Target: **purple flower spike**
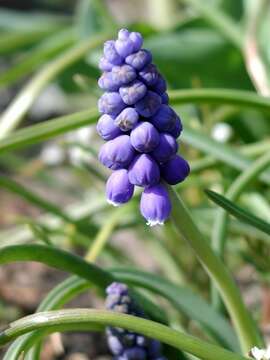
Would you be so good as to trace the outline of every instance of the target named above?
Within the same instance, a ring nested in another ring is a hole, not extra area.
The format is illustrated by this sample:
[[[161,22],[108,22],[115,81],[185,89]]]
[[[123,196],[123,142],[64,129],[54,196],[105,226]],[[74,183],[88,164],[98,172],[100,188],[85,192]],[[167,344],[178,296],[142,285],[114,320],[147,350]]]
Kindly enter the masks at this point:
[[[137,32],[131,32],[129,37],[130,39],[133,43],[133,50],[134,52],[138,51],[141,47],[143,43],[143,38],[141,34]]]
[[[162,104],[159,109],[153,117],[151,117],[151,121],[154,126],[160,131],[165,132],[169,131],[173,129],[176,123],[176,118],[177,116],[173,109],[167,105]]]
[[[115,41],[111,40],[104,42],[104,55],[105,57],[108,61],[109,62],[114,65],[119,65],[123,63],[123,60],[116,50],[115,45]]]
[[[119,40],[118,38],[115,43],[115,47],[119,55],[124,58],[129,55],[133,52],[133,44],[131,40],[129,39],[123,40]]]
[[[128,131],[133,129],[137,123],[139,118],[139,116],[137,112],[134,108],[128,107],[129,108],[125,108],[118,116],[115,120],[115,124],[123,131]]]
[[[146,65],[150,64],[152,60],[152,56],[150,52],[147,50],[143,49],[139,51],[128,56],[125,61],[128,64],[137,70],[139,70],[143,69]]]
[[[158,79],[152,88],[153,90],[154,91],[158,93],[160,95],[162,95],[167,89],[167,87],[165,79],[159,74]]]
[[[123,354],[120,358],[120,360],[145,360],[147,359],[147,355],[145,350],[139,347],[135,347],[133,348],[132,348],[125,350]]]
[[[113,67],[113,63],[112,65],[105,57],[101,57],[100,61],[99,62],[99,66],[100,70],[105,71],[111,71]]]
[[[105,92],[101,97],[98,102],[98,107],[100,112],[104,114],[110,114],[108,115],[116,116],[124,109],[125,105],[121,97],[118,92]]]
[[[147,118],[152,116],[157,112],[161,105],[161,97],[155,93],[151,91],[148,91],[144,97],[139,101],[135,104],[135,108],[140,115]]]
[[[182,123],[180,119],[177,114],[176,118],[176,122],[175,125],[172,129],[168,131],[173,137],[177,139],[180,135],[182,131],[183,127],[182,128]]]
[[[178,149],[178,145],[175,139],[172,135],[165,133],[161,133],[160,136],[160,140],[159,144],[154,150],[151,154],[155,159],[157,162],[161,163],[166,162],[173,157],[176,153]]]
[[[176,156],[167,162],[161,165],[161,170],[162,176],[167,183],[171,185],[174,185],[181,182],[185,180],[185,178],[189,175],[190,169],[189,165],[186,160],[181,157],[177,155]]]
[[[129,181],[133,184],[139,186],[145,187],[153,185],[158,183],[160,179],[160,171],[158,165],[152,157],[146,154],[142,154],[135,157],[130,166],[128,171]]]
[[[112,173],[107,181],[106,186],[106,195],[108,203],[109,203],[115,206],[118,206],[127,202],[132,198],[134,191],[134,187],[135,186],[130,183],[128,175],[128,171],[125,169],[119,169],[121,170],[117,170]]]
[[[128,293],[128,289],[127,285],[123,284],[124,283],[113,282],[111,285],[106,288],[106,294],[109,295],[117,295],[121,296],[129,294]]]
[[[162,103],[163,104],[168,105],[169,103],[169,97],[167,93],[166,92],[161,95]]]
[[[144,153],[150,152],[155,149],[158,145],[160,140],[160,137],[158,132],[154,126],[150,123],[145,121],[138,124],[131,132],[130,137],[132,146],[138,151]]]
[[[124,350],[124,346],[123,345],[116,336],[111,336],[109,337],[108,338],[108,345],[113,355],[121,355],[121,352],[122,354]]]
[[[154,339],[150,341],[149,353],[150,357],[155,359],[159,357],[161,352],[161,343],[158,341]]]
[[[140,210],[142,214],[147,221],[147,225],[151,226],[158,225],[163,225],[168,218],[171,212],[171,204],[168,193],[166,189],[163,185],[159,184],[145,189],[143,193],[142,193],[140,205]]]
[[[97,126],[97,131],[100,136],[106,141],[111,140],[115,138],[121,134],[121,131],[118,126],[116,126],[114,119],[109,115],[105,114],[103,115],[102,115],[98,121]]]
[[[109,141],[102,146],[100,150],[99,157],[99,161],[105,166],[113,170],[115,170],[128,167],[135,155],[135,152],[130,142],[130,137],[127,135],[121,135],[112,140]]]
[[[119,91],[121,96],[124,103],[128,105],[133,105],[145,96],[147,89],[145,85],[141,82],[137,80],[126,86],[120,87]]]
[[[130,35],[129,31],[125,29],[121,29],[118,34],[118,38],[115,42],[115,47],[118,53],[122,58],[126,58],[129,55],[134,51],[134,45],[131,39],[130,40]]]
[[[125,40],[129,39],[130,35],[130,32],[126,29],[120,29],[118,33],[118,39],[121,40]]]
[[[139,76],[142,81],[148,86],[153,87],[158,80],[159,78],[159,74],[157,70],[155,65],[151,64],[150,64],[144,68],[139,72]]]
[[[156,359],[164,360],[168,360],[162,356],[162,349],[161,345],[157,340],[153,340],[139,334],[119,328],[108,327],[106,331],[108,341],[108,345],[114,356],[115,354],[114,360],[158,360]],[[107,295],[106,304],[106,308],[109,310],[122,313],[131,314],[135,316],[145,318],[144,311],[135,302],[130,295],[127,286],[121,283],[112,283],[106,290]]]
[[[98,81],[99,86],[106,92],[100,97],[98,104],[99,111],[103,114],[97,123],[97,131],[104,140],[108,141],[100,150],[99,158],[103,165],[116,171],[108,180],[106,189],[108,200],[117,205],[128,201],[132,196],[135,185],[145,187],[141,203],[141,211],[150,225],[163,223],[170,214],[171,206],[166,190],[160,182],[162,176],[170,185],[181,181],[188,175],[189,168],[185,160],[177,156],[178,145],[176,141],[182,130],[182,123],[175,111],[170,107],[166,81],[152,62],[152,55],[150,51],[142,48],[143,39],[140,33],[130,32],[126,29],[120,29],[116,40],[107,41],[104,45],[104,56],[100,59],[99,66],[103,73]],[[145,344],[141,342],[140,337],[122,329],[118,331],[119,335],[125,333],[125,346],[129,344],[130,354],[135,354],[137,348],[149,348],[149,343]],[[146,359],[153,360],[165,360],[157,350],[157,355],[151,354],[146,350]],[[133,355],[124,355],[124,350],[115,356],[115,360],[131,359]],[[117,311],[125,311],[129,305],[125,302],[117,305]],[[109,335],[115,336],[115,331]],[[138,355],[134,356],[138,359]]]
[[[120,66],[114,66],[112,70],[112,79],[114,82],[114,83],[119,85],[119,87],[125,85],[126,85],[133,81],[136,77],[136,72],[133,67],[132,67],[128,65],[124,65]]]
[[[99,78],[98,82],[98,86],[102,89],[106,91],[115,91],[119,89],[119,85],[113,81],[112,74],[111,72],[104,72],[100,78]]]

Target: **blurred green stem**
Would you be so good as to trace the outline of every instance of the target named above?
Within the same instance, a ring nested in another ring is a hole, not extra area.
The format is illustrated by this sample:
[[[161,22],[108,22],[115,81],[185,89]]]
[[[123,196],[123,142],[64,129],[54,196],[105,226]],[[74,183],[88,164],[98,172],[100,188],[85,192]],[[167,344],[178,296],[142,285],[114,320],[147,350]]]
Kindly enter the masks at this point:
[[[230,274],[222,261],[214,252],[202,235],[195,224],[188,210],[177,193],[170,187],[168,187],[172,203],[172,219],[176,227],[179,232],[191,246],[195,252],[198,258],[209,274],[211,278],[215,283],[221,295],[230,315],[238,335],[241,345],[243,354],[247,354],[253,346],[257,346],[262,347],[263,343],[258,331],[255,323],[251,317],[242,300],[241,294]]]
[[[208,4],[206,1],[198,0],[180,0],[180,2],[184,2],[192,7],[197,11],[214,27],[228,40],[238,48],[241,50],[243,43],[243,39],[241,35],[241,30],[232,19],[228,16],[220,9],[216,6]]]
[[[241,194],[251,182],[257,178],[259,174],[265,170],[270,163],[270,151],[268,151],[258,159],[254,161],[250,167],[239,175],[229,188],[225,195],[228,200],[235,201],[238,199]],[[212,244],[213,248],[219,256],[223,257],[226,238],[228,223],[228,213],[222,209],[218,209],[213,226],[212,240]],[[217,307],[219,307],[220,303],[218,294],[214,288],[212,288],[212,296],[213,304]]]
[[[90,262],[95,262],[101,252],[112,234],[113,231],[123,216],[123,214],[127,211],[126,207],[121,207],[112,212],[112,215],[108,218],[107,218],[90,247],[88,251],[85,256],[85,260],[89,261]]]
[[[67,50],[54,60],[44,66],[42,70],[38,72],[13,100],[0,119],[0,139],[2,139],[16,127],[40,93],[46,86],[46,85],[65,69],[77,61],[89,51],[99,46],[108,38],[109,34],[101,34],[103,35],[94,36]]]

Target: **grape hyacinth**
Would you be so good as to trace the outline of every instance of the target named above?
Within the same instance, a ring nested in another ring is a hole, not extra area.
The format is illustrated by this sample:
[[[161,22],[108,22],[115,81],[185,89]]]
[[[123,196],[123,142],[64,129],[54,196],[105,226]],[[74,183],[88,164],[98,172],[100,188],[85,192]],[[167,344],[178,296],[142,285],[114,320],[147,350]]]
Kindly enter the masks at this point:
[[[166,89],[166,82],[153,63],[151,52],[142,48],[143,39],[140,33],[120,29],[117,41],[111,40],[104,43],[104,56],[100,59],[99,66],[103,72],[97,84],[104,92],[97,103],[101,116],[97,125],[97,132],[106,142],[102,147],[99,154],[99,159],[102,164],[114,171],[108,179],[106,187],[106,194],[108,202],[116,206],[126,203],[132,198],[135,186],[143,187],[140,206],[141,212],[150,226],[163,223],[169,217],[171,210],[171,205],[167,190],[162,181],[172,185],[182,182],[189,175],[189,166],[185,159],[177,155],[178,145],[176,140],[182,131],[181,119],[169,105],[169,99]]]
[[[161,354],[162,348],[160,342],[156,340],[149,339],[142,335],[126,330],[119,328],[108,327],[106,332],[108,345],[110,350],[114,356],[114,360],[168,360]],[[145,315],[143,311],[132,299],[129,294],[128,288],[125,284],[114,282],[106,290],[107,295],[106,304],[107,311],[109,310],[140,317],[145,318]]]

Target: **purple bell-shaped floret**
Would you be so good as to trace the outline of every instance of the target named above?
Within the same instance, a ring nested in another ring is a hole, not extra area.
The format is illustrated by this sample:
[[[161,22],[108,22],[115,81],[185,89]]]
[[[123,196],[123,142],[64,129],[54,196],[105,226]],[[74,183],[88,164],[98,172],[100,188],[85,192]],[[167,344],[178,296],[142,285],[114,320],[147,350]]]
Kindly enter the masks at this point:
[[[168,193],[165,187],[161,184],[159,184],[146,188],[141,195],[140,208],[142,214],[147,221],[148,226],[163,225],[168,218],[171,212],[171,204]]]

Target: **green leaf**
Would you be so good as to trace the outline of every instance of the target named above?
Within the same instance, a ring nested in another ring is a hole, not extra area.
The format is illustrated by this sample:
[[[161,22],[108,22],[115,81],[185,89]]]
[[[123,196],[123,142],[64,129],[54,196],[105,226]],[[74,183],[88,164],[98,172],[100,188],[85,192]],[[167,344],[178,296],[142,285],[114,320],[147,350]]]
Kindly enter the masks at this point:
[[[167,189],[170,195],[172,206],[171,218],[178,232],[181,239],[184,238],[194,251],[198,259],[205,269],[219,291],[233,323],[239,339],[243,353],[247,353],[253,345],[261,347],[264,345],[259,331],[250,313],[246,307],[241,297],[241,293],[235,283],[233,278],[224,263],[214,251],[202,234],[195,223],[190,213],[178,193],[171,187],[167,186]]]
[[[169,91],[170,101],[171,104],[221,104],[233,105],[239,107],[246,107],[258,110],[263,112],[270,113],[270,103],[268,98],[258,95],[254,92],[248,91],[229,89],[214,89],[209,88],[205,89],[195,89],[173,90]]]
[[[228,324],[222,317],[210,309],[210,307],[201,299],[190,291],[179,288],[175,285],[165,280],[143,273],[137,273],[133,270],[116,270],[111,273],[102,270],[94,265],[90,264],[78,257],[62,250],[40,245],[18,245],[4,248],[0,250],[0,263],[3,264],[18,261],[36,261],[41,262],[49,266],[75,274],[103,289],[116,279],[119,281],[126,281],[140,287],[147,288],[165,297],[172,302],[177,308],[186,313],[185,314],[210,330],[213,335],[229,348],[236,349],[237,345],[229,333],[232,333]],[[152,317],[161,316],[160,321],[164,321],[162,314],[153,304],[147,307],[149,313]],[[145,309],[145,299],[138,298],[142,305]],[[207,316],[203,316],[201,309],[203,309]],[[190,301],[197,306],[189,304]]]
[[[239,351],[239,346],[237,342],[237,338],[231,326],[225,318],[221,314],[217,312],[197,294],[193,293],[193,291],[185,287],[174,284],[158,276],[135,269],[123,268],[118,268],[116,269],[112,269],[112,273],[122,281],[137,286],[145,288],[164,297],[174,305],[176,309],[181,311],[189,318],[197,322],[203,328],[208,330],[217,341],[227,348],[235,351]]]
[[[106,287],[116,280],[112,274],[94,265],[87,262],[78,256],[72,254],[63,250],[43,245],[25,245],[16,245],[2,248],[0,251],[0,264],[6,264],[11,262],[26,261],[36,261],[66,272],[74,274],[89,281],[97,287],[104,293]],[[137,301],[141,303],[147,314],[152,318],[164,323],[168,322],[162,311],[159,307],[142,296],[136,293],[135,296]]]
[[[119,327],[143,334],[148,337],[154,338],[177,349],[187,352],[206,360],[239,360],[244,360],[245,358],[232,352],[180,332],[159,323],[125,314],[116,313],[111,311],[107,311],[87,309],[71,309],[67,310],[60,310],[45,312],[41,312],[18,320],[10,324],[9,327],[0,334],[0,345],[3,345],[20,336],[34,330],[45,329],[47,332],[85,330],[103,330],[105,326],[110,326]]]
[[[35,125],[19,130],[8,136],[4,139],[0,141],[0,152],[10,150],[16,149],[34,144],[40,142],[47,140],[61,134],[66,133],[75,129],[88,125],[95,123],[97,120],[99,115],[96,109],[88,110],[50,120],[40,124]]]
[[[229,200],[223,196],[217,193],[210,190],[205,190],[206,193],[209,198],[218,205],[220,206],[232,215],[234,216],[241,221],[250,225],[251,225],[269,235],[270,235],[270,224],[261,219],[236,205]]]
[[[88,289],[92,285],[88,282],[75,276],[72,276],[67,279],[51,290],[45,298],[41,303],[37,311],[41,311],[54,310],[59,309],[76,296]],[[23,336],[19,338],[10,346],[3,359],[4,360],[18,360],[20,356],[23,351],[25,352],[41,338],[45,335],[43,330],[39,330]]]

